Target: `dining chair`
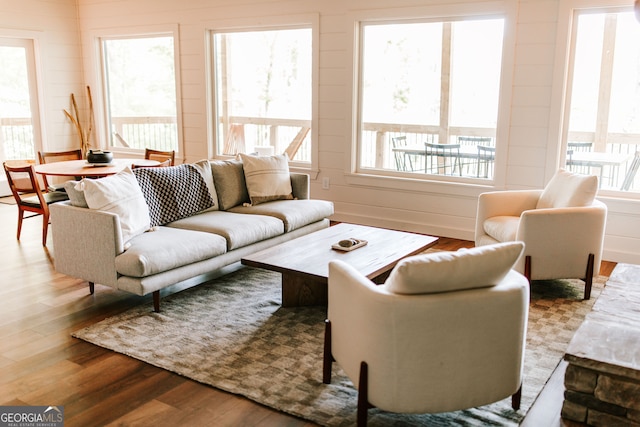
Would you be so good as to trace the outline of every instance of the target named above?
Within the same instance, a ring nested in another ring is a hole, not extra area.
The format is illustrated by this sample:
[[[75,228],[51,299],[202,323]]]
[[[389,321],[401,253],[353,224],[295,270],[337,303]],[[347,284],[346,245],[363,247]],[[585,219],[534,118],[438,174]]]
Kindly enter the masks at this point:
[[[441,174],[448,175],[453,175],[457,169],[460,175],[462,175],[462,170],[460,161],[460,144],[448,144],[430,143],[428,142],[424,144],[427,158],[425,162],[425,173]]]
[[[134,163],[131,165],[131,169],[141,168],[158,167],[167,167],[172,166],[172,164],[171,159],[166,159],[166,160],[154,165],[142,165]]]
[[[78,149],[76,150],[72,150],[57,152],[50,152],[38,151],[39,164],[43,164],[63,161],[78,160],[83,160],[82,150]],[[64,184],[53,185],[49,183],[45,174],[41,175],[45,185],[46,192],[57,191],[64,191]],[[76,181],[82,178],[80,177],[76,177]]]
[[[156,160],[160,162],[163,162],[168,159],[171,161],[169,166],[173,166],[175,163],[175,150],[167,151],[163,151],[150,149],[146,148],[144,158],[148,160]]]
[[[39,215],[43,215],[42,236],[42,245],[46,246],[49,218],[49,205],[52,203],[68,200],[66,192],[54,191],[43,193],[40,187],[33,165],[29,161],[17,162],[13,162],[5,161],[3,165],[7,180],[18,209],[17,240],[20,240],[21,230],[25,212],[31,212],[35,214],[25,218],[33,217]]]

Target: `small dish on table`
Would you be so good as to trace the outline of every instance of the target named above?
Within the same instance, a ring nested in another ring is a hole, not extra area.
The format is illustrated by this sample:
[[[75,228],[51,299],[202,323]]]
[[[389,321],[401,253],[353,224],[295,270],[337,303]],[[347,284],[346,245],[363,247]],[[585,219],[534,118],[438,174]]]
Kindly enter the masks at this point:
[[[343,251],[351,251],[366,245],[368,241],[360,239],[352,238],[341,240],[340,241],[332,245],[332,249]]]

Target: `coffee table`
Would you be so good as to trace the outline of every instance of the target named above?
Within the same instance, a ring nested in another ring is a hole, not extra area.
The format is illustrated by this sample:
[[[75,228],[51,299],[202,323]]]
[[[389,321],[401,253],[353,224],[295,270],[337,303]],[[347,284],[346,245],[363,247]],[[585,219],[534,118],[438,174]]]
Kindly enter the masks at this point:
[[[403,258],[417,254],[436,244],[438,237],[345,223],[341,223],[336,225],[286,242],[242,258],[241,263],[245,265],[280,272],[282,276],[282,306],[285,307],[327,304],[328,263],[333,260],[341,260],[347,262],[375,283],[383,283],[395,265]],[[332,249],[332,245],[343,239],[351,238],[366,240],[368,244],[348,252]]]

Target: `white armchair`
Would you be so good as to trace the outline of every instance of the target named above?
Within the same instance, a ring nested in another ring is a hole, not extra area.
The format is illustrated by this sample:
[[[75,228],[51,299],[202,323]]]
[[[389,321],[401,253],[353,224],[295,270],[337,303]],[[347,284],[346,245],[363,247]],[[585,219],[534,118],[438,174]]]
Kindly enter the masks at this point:
[[[409,413],[437,413],[477,407],[512,396],[512,408],[519,409],[529,298],[527,278],[510,269],[523,250],[522,242],[513,242],[453,252],[440,252],[406,258],[396,266],[384,285],[377,286],[348,264],[340,261],[331,262],[329,266],[328,297],[328,318],[326,322],[323,373],[323,383],[331,383],[332,361],[337,362],[358,389],[358,426],[366,425],[368,408],[373,406],[390,412]]]
[[[475,234],[475,245],[480,246],[510,241],[521,241],[525,243],[525,252],[514,268],[525,275],[530,280],[566,279],[577,278],[585,281],[584,299],[590,299],[593,276],[598,274],[601,262],[607,211],[606,205],[595,198],[598,187],[597,176],[575,174],[560,169],[543,190],[527,190],[488,192],[480,195],[478,205]]]

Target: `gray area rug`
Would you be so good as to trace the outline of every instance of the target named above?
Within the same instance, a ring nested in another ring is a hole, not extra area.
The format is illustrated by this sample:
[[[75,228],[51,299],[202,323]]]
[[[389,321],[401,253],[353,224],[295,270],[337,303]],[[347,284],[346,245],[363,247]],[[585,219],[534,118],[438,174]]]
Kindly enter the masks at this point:
[[[322,360],[325,307],[280,308],[280,274],[251,268],[244,268],[214,281],[168,296],[162,300],[161,313],[154,313],[146,303],[74,333],[76,337],[229,392],[241,395],[272,408],[327,426],[355,425],[357,391],[335,362],[331,385],[322,384]],[[443,414],[410,415],[394,414],[373,409],[369,410],[369,426],[406,426],[411,425],[452,426],[518,425],[559,362],[573,334],[603,289],[604,277],[593,285],[591,301],[582,301],[583,285],[580,281],[535,282],[532,287],[522,404],[518,413],[511,409],[510,398],[483,407]]]

